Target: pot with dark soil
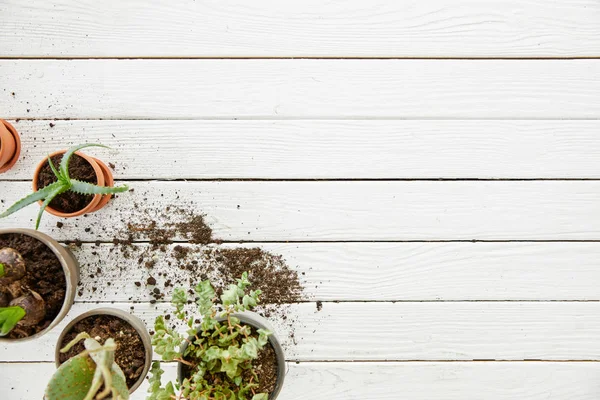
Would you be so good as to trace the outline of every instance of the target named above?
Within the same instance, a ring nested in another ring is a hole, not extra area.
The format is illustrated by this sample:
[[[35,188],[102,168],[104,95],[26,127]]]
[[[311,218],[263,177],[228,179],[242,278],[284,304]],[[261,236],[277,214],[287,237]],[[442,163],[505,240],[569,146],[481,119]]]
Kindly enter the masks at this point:
[[[106,345],[109,339],[114,340],[116,347],[114,353],[115,361],[124,375],[129,393],[133,393],[141,384],[149,371],[152,359],[152,348],[150,336],[144,323],[138,318],[126,312],[111,308],[98,308],[82,314],[69,323],[62,332],[58,340],[55,353],[55,360],[57,367],[80,354],[84,349],[85,343],[81,342],[76,343],[66,352],[61,352],[61,350],[80,335],[84,333],[97,340],[102,345]]]
[[[70,251],[45,234],[30,229],[0,229],[0,341],[22,341],[37,338],[49,331],[61,321],[72,306],[79,277],[79,264]]]
[[[194,288],[195,300],[202,321],[196,320],[194,316],[188,316],[185,308],[188,303],[187,291],[178,287],[173,293],[174,317],[187,323],[190,328],[184,336],[166,322],[172,316],[159,316],[155,322],[155,333],[152,341],[155,351],[165,361],[178,361],[178,382],[168,382],[164,387],[160,379],[162,372],[159,361],[153,364],[150,378],[152,398],[175,398],[183,400],[203,398],[219,398],[237,400],[275,400],[282,389],[285,375],[285,358],[281,347],[267,321],[256,313],[250,312],[258,303],[261,290],[247,291],[250,284],[246,271],[239,280],[223,291],[220,302],[216,302],[216,292],[209,281],[203,281]],[[201,324],[196,328],[191,328],[195,322]]]
[[[41,205],[36,222],[36,229],[38,228],[43,211],[47,210],[51,214],[61,217],[73,217],[96,211],[106,205],[113,194],[128,191],[128,186],[113,187],[114,182],[111,171],[99,160],[77,151],[87,147],[106,147],[98,144],[84,144],[50,154],[48,158],[39,163],[35,171],[32,184],[34,192],[17,202],[0,215],[1,219],[37,201]]]
[[[0,173],[5,172],[12,168],[19,158],[21,146],[19,135],[16,130],[11,124],[4,120],[0,119]]]

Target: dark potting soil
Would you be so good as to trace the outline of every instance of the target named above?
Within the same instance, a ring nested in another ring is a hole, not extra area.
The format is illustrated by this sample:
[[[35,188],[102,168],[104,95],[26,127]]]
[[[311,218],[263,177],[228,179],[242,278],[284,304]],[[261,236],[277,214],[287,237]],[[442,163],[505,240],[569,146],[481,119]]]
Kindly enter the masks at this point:
[[[94,195],[84,195],[68,191],[55,197],[49,206],[58,211],[66,213],[71,213],[76,212],[86,207],[93,199]],[[97,178],[93,167],[84,158],[75,154],[70,158],[69,169],[69,174],[71,178],[90,183],[97,184]],[[51,169],[50,165],[46,162],[40,171],[37,182],[38,188],[42,188],[58,180]],[[63,156],[62,153],[51,157],[54,166],[58,169]]]
[[[61,263],[51,249],[39,240],[27,235],[11,233],[0,235],[0,248],[8,247],[17,250],[23,257],[26,267],[26,276],[21,280],[23,291],[32,290],[38,293],[44,299],[46,315],[44,319],[38,325],[26,328],[17,326],[7,337],[12,339],[30,336],[43,330],[55,319],[63,305],[66,293],[66,280]]]
[[[118,317],[109,315],[96,315],[85,318],[74,325],[70,332],[66,334],[61,345],[63,347],[76,337],[80,332],[86,332],[93,338],[100,337],[99,343],[103,344],[107,338],[113,338],[117,346],[115,354],[115,361],[122,370],[125,375],[128,387],[132,387],[142,374],[145,362],[145,349],[141,338],[135,329],[128,323],[124,320]],[[83,341],[81,341],[66,353],[60,355],[60,362],[62,363],[82,352],[84,349]]]

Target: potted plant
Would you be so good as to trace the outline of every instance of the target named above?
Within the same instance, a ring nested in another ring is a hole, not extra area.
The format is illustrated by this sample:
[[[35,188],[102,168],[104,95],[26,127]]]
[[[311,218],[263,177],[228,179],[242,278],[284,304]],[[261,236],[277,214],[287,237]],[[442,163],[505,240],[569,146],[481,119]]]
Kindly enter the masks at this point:
[[[115,361],[115,353],[117,346],[113,338],[108,338],[102,346],[97,340],[90,337],[88,333],[82,332],[64,347],[60,352],[66,352],[83,340],[84,350],[64,363],[56,370],[46,388],[44,398],[46,400],[62,400],[66,399],[77,400],[84,400],[103,399],[110,395],[112,400],[127,400],[129,396],[125,375]],[[98,394],[102,386],[103,390]]]
[[[62,320],[72,305],[79,276],[79,266],[72,253],[45,234],[30,229],[0,229],[0,340],[24,340],[36,338],[46,333]]]
[[[175,318],[186,322],[188,328],[186,337],[167,325],[162,315],[155,320],[155,333],[152,341],[155,351],[165,361],[178,361],[178,381],[162,386],[161,377],[163,371],[158,361],[153,363],[148,400],[157,400],[175,398],[182,400],[212,399],[237,400],[259,400],[276,399],[282,387],[285,374],[285,361],[282,348],[265,320],[257,314],[250,312],[258,303],[260,290],[246,292],[249,285],[248,274],[244,273],[235,285],[230,285],[220,296],[221,303],[216,303],[215,290],[209,281],[203,281],[195,287],[196,304],[202,320],[199,326],[195,327],[195,317],[187,317],[184,308],[188,302],[186,291],[180,288],[174,290],[172,302],[175,307]]]
[[[4,120],[0,119],[0,173],[5,172],[12,168],[19,158],[21,146],[20,138],[15,128],[11,124]]]
[[[33,181],[33,193],[18,201],[0,215],[1,219],[35,202],[39,202],[41,206],[36,222],[37,230],[44,210],[54,215],[62,217],[73,217],[96,211],[106,205],[113,194],[128,190],[128,186],[112,187],[114,183],[110,170],[99,160],[77,151],[87,147],[107,147],[97,144],[83,144],[61,151],[50,154],[47,159],[39,163],[35,171]]]
[[[107,345],[109,340],[113,340],[116,347],[114,359],[124,377],[129,393],[133,393],[141,384],[149,371],[152,359],[152,348],[150,336],[144,323],[138,318],[126,312],[111,308],[99,308],[87,312],[80,315],[69,323],[59,336],[55,352],[55,364],[59,368],[71,359],[77,356],[88,347],[83,343],[70,344],[84,333]]]

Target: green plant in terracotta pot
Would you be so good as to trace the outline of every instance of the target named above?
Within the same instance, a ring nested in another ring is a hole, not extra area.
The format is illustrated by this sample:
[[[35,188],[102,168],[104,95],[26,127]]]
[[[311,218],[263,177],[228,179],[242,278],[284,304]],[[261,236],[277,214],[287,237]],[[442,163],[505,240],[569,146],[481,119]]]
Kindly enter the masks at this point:
[[[85,400],[102,399],[125,400],[129,399],[129,394],[124,373],[115,362],[116,342],[111,338],[107,339],[103,345],[83,331],[60,351],[64,353],[83,339],[85,350],[76,356],[69,359],[56,370],[45,390],[45,400]]]
[[[282,349],[265,320],[257,314],[250,312],[259,302],[260,290],[248,291],[250,285],[248,274],[244,273],[241,278],[224,290],[218,303],[214,289],[209,281],[203,281],[195,287],[197,310],[202,319],[200,326],[195,326],[195,316],[186,317],[187,292],[180,288],[174,290],[172,302],[175,307],[175,318],[185,322],[188,328],[187,335],[182,335],[167,324],[163,315],[156,318],[153,342],[154,350],[165,361],[178,361],[178,381],[161,385],[162,370],[158,361],[152,365],[148,400],[158,400],[176,398],[182,400],[274,400],[282,388],[285,371],[285,362]]]
[[[57,152],[52,154],[37,167],[33,182],[34,192],[14,204],[1,214],[0,218],[6,217],[35,202],[40,202],[41,207],[36,220],[35,228],[38,229],[43,212],[48,206],[48,211],[55,215],[63,217],[72,217],[95,211],[104,206],[113,194],[128,191],[127,185],[112,187],[112,175],[110,175],[108,186],[103,186],[105,182],[104,177],[108,169],[100,166],[100,162],[77,151],[89,147],[107,147],[99,144],[82,144],[71,148],[63,152]],[[71,177],[72,170],[71,161],[72,157],[80,157],[82,170],[87,166],[91,169],[97,183],[95,184]],[[64,202],[68,206],[69,201],[74,202],[81,199],[83,204],[76,210],[70,210],[66,212],[52,208],[51,205],[67,193],[68,191],[80,196],[62,202],[64,208]],[[54,177],[51,176],[53,182],[39,189],[38,188],[40,174],[47,164]],[[60,163],[58,168],[54,165],[53,157],[60,157]]]

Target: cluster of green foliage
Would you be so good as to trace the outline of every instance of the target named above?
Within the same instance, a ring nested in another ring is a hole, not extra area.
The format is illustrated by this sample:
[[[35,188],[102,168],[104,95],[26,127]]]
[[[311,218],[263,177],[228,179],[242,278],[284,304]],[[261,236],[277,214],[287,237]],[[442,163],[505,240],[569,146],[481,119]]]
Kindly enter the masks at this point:
[[[186,365],[191,373],[183,379],[182,384],[169,382],[163,387],[161,383],[162,370],[158,361],[152,365],[148,400],[167,400],[173,398],[195,400],[268,400],[268,393],[256,393],[258,377],[252,368],[252,362],[268,342],[271,331],[259,329],[254,333],[249,325],[242,325],[240,319],[232,314],[253,309],[259,302],[260,290],[250,291],[246,290],[250,284],[247,271],[236,283],[229,286],[220,297],[221,303],[217,305],[214,288],[208,280],[202,282],[195,287],[196,301],[197,308],[202,320],[199,328],[194,325],[194,316],[187,318],[184,308],[188,301],[186,290],[179,288],[174,290],[172,302],[175,307],[176,318],[187,323],[189,339],[167,325],[163,316],[159,316],[155,322],[155,334],[152,341],[155,351],[165,361],[178,361]]]
[[[84,351],[66,361],[56,370],[46,388],[44,399],[49,400],[63,400],[67,399],[76,400],[110,399],[117,400],[129,400],[129,393],[124,374],[118,365],[114,362],[115,357],[116,343],[112,338],[107,339],[103,346],[83,331],[60,351],[64,353],[68,351],[79,341],[84,340]],[[103,392],[98,393],[102,386],[104,386]]]
[[[70,148],[64,154],[58,169],[57,169],[48,155],[48,161],[49,165],[56,177],[57,181],[23,198],[10,207],[4,212],[0,214],[0,218],[4,218],[25,207],[40,200],[44,200],[38,214],[36,221],[35,229],[38,229],[43,212],[50,202],[57,196],[65,192],[70,191],[86,195],[105,195],[123,192],[128,190],[128,186],[110,187],[106,187],[100,186],[70,178],[69,171],[69,165],[72,155],[79,150],[88,147],[108,147],[98,144],[82,144]]]

